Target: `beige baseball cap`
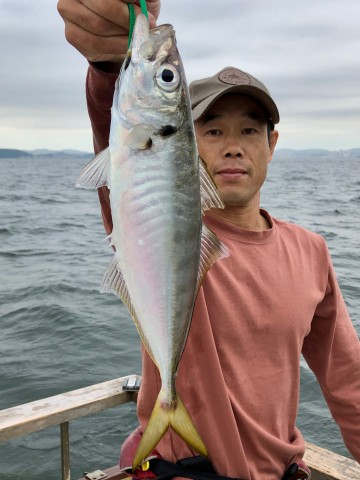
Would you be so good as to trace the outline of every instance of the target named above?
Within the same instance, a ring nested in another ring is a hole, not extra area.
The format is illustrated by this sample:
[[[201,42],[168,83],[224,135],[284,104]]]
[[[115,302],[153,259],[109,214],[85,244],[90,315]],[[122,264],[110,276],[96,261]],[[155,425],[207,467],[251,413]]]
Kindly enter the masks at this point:
[[[248,95],[256,99],[263,107],[274,124],[278,123],[280,119],[277,107],[265,85],[253,76],[245,72],[234,67],[226,67],[212,77],[202,79],[192,82],[189,87],[192,107],[193,120],[199,120],[214,102],[226,93],[237,92]]]

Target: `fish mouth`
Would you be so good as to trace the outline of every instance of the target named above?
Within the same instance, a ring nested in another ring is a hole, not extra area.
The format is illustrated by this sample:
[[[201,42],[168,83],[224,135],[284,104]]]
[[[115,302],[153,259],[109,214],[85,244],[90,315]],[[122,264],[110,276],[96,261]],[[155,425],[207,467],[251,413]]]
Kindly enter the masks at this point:
[[[131,56],[132,58],[131,51],[129,50],[126,55],[124,60],[124,64],[123,69],[125,72],[129,66],[131,62]]]

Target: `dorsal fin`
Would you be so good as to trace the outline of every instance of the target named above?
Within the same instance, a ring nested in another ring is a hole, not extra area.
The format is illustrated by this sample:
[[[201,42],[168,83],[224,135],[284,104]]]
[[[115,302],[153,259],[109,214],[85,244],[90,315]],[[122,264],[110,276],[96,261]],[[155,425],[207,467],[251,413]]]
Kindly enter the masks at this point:
[[[202,213],[212,208],[219,208],[223,209],[224,205],[218,194],[216,185],[214,181],[210,175],[207,169],[205,162],[199,157],[200,188],[201,199]]]
[[[217,260],[225,258],[229,256],[229,252],[227,248],[211,230],[204,224],[202,226],[201,245],[200,260],[198,276],[197,283],[197,293],[207,272],[213,264]]]

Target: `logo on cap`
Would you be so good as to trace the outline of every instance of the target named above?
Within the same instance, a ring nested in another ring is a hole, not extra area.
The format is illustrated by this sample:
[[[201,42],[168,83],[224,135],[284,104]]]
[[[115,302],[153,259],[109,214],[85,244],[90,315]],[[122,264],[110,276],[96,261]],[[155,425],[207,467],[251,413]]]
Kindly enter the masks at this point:
[[[226,69],[219,73],[218,78],[221,81],[228,84],[234,85],[238,85],[251,84],[251,80],[250,78],[246,73],[234,68],[229,68],[231,69]]]

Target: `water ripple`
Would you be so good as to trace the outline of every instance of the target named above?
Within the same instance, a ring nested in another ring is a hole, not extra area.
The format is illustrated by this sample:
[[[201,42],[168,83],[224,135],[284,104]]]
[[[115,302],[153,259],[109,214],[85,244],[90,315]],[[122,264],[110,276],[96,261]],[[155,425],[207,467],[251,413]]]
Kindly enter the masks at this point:
[[[72,159],[39,159],[30,162],[23,159],[2,160],[2,174],[0,178],[0,209],[2,217],[0,229],[0,256],[2,279],[0,286],[0,310],[1,332],[0,353],[3,368],[0,372],[0,409],[60,393],[134,372],[140,373],[140,341],[134,325],[125,308],[115,296],[99,294],[99,286],[112,254],[106,244],[96,192],[74,189],[74,183],[85,162]],[[357,160],[346,160],[348,168],[344,169],[343,163],[326,159],[301,158],[291,161],[278,157],[272,163],[262,197],[262,205],[276,217],[295,222],[321,235],[326,239],[349,311],[360,334],[360,282],[359,235],[360,169]],[[136,423],[135,406],[129,405],[72,423],[74,478],[82,476],[81,465],[88,465],[89,456],[95,467],[116,464],[121,442]],[[0,458],[6,458],[9,464],[1,466],[3,478],[18,480],[20,475],[13,476],[12,466],[17,465],[23,476],[31,480],[46,478],[50,480],[58,478],[58,429],[41,432],[0,446]],[[302,391],[299,425],[308,438],[343,453],[344,447],[336,426],[331,420],[316,382],[306,364],[302,363],[301,373]]]

